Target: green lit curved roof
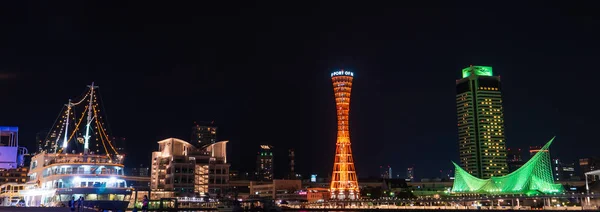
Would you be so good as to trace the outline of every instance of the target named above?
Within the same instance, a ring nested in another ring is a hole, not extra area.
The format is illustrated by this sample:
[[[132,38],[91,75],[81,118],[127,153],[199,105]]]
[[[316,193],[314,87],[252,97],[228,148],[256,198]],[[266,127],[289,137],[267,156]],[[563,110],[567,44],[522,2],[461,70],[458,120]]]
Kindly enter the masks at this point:
[[[464,68],[462,71],[462,77],[465,78],[469,77],[472,74],[474,74],[478,76],[493,76],[493,71],[492,67],[488,66],[469,66],[471,67]]]
[[[453,185],[452,192],[459,193],[494,194],[528,194],[542,193],[546,194],[553,193],[558,193],[563,191],[563,186],[560,184],[555,184],[553,179],[551,163],[548,149],[554,139],[553,137],[549,142],[544,145],[541,150],[537,153],[526,163],[522,167],[507,175],[498,177],[492,177],[489,179],[480,179],[471,175],[454,162],[455,170],[455,179]]]

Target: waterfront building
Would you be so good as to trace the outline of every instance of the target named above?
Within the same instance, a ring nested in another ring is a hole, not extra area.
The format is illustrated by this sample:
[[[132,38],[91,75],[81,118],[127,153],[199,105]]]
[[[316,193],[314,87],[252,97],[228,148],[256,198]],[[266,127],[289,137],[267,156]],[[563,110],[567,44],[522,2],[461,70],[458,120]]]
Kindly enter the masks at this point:
[[[291,194],[301,189],[302,185],[301,180],[293,180],[275,179],[269,182],[251,181],[250,184],[250,194],[255,195],[261,197],[269,197],[274,199],[277,198],[277,195],[286,194]]]
[[[552,167],[548,150],[554,138],[545,145],[526,163],[520,168],[511,174],[503,176],[494,176],[488,179],[481,179],[471,174],[453,162],[455,169],[455,180],[452,188],[452,192],[460,194],[524,194],[528,195],[537,194],[551,194],[563,192],[563,186],[560,184],[555,184],[552,171]]]
[[[360,198],[360,188],[359,190],[357,175],[352,154],[349,127],[350,101],[354,73],[353,72],[342,70],[331,73],[337,114],[337,129],[336,150],[335,155],[330,189],[331,193],[331,199],[356,199]]]
[[[457,96],[456,96],[460,159],[460,166],[468,173],[479,178],[486,179],[496,176],[502,176],[508,173],[506,149],[504,131],[504,122],[502,102],[502,89],[500,77],[493,76],[492,67],[484,66],[471,66],[462,70],[462,78],[456,81]]]
[[[256,173],[255,171],[256,180],[263,181],[269,181],[274,179],[274,160],[273,151],[274,147],[270,145],[260,145],[260,147],[259,151],[257,155],[256,166]]]
[[[159,150],[152,153],[151,189],[153,193],[160,192],[165,194],[161,197],[172,197],[184,195],[196,195],[200,196],[211,195],[222,195],[228,187],[229,177],[229,170],[230,164],[227,163],[226,147],[227,141],[221,141],[212,144],[203,149],[196,148],[195,146],[183,140],[174,138],[169,138],[158,142],[159,146]]]

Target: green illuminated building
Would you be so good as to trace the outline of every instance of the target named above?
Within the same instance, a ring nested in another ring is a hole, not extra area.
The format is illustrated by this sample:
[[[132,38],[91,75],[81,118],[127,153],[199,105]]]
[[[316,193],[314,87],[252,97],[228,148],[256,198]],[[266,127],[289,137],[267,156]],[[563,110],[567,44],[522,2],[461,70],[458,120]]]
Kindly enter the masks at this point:
[[[463,78],[456,81],[457,95],[456,94],[457,110],[457,122],[459,138],[460,164],[463,169],[468,173],[478,178],[487,179],[491,177],[506,175],[508,173],[507,158],[504,131],[504,125],[501,89],[501,82],[499,77],[493,76],[492,67],[482,66],[471,66],[462,70],[462,74]]]
[[[537,152],[531,159],[520,168],[513,172],[504,176],[496,177],[492,177],[489,179],[480,179],[470,174],[455,163],[453,163],[455,167],[455,177],[452,192],[457,193],[488,194],[525,194],[529,195],[534,194],[549,194],[563,192],[563,186],[560,184],[555,184],[552,173],[552,169],[549,151],[547,151],[554,139],[553,137],[547,144],[542,147],[542,151]]]

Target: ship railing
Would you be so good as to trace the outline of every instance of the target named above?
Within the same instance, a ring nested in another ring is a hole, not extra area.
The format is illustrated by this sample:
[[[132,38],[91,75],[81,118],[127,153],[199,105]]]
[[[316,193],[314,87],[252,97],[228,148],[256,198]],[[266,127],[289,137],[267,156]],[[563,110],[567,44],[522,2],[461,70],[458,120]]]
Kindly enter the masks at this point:
[[[106,172],[94,171],[74,171],[76,172],[70,171],[72,172],[64,171],[60,171],[56,172],[52,171],[52,172],[43,174],[43,177],[46,177],[56,175],[70,175],[77,174],[77,175],[81,174],[100,175],[112,175],[123,176],[122,172],[112,172],[104,171]]]
[[[46,166],[57,164],[106,164],[123,165],[122,161],[104,160],[96,160],[89,158],[91,159],[85,160],[74,159],[68,160],[51,160],[43,164]]]
[[[205,201],[205,198],[199,197],[177,197],[178,202],[207,202],[209,201]]]

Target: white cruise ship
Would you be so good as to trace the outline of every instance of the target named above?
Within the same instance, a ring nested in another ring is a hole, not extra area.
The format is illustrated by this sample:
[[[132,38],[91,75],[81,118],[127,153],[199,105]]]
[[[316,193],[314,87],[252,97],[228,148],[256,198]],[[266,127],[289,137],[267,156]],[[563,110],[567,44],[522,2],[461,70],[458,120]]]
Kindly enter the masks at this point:
[[[24,197],[26,207],[59,207],[65,205],[73,198],[77,199],[84,197],[83,207],[111,210],[123,210],[127,208],[132,193],[124,178],[124,169],[123,160],[125,156],[118,153],[113,145],[113,141],[109,140],[103,119],[99,114],[99,102],[94,91],[98,88],[92,84],[82,98],[74,102],[70,100],[65,106],[50,133],[45,140],[45,148],[33,156],[30,164],[29,179],[24,189],[19,192]],[[94,139],[96,149],[90,149],[90,142]]]

